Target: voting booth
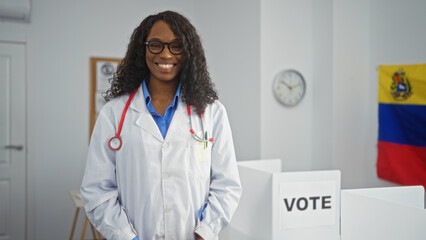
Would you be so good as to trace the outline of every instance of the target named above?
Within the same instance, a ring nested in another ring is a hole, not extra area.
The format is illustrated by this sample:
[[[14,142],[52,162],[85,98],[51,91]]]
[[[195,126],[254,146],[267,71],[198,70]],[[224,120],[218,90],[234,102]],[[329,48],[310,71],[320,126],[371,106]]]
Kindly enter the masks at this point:
[[[242,240],[276,240],[280,239],[293,240],[304,240],[308,239],[323,240],[340,240],[378,239],[395,240],[406,239],[415,240],[426,239],[426,212],[424,204],[425,192],[423,186],[377,188],[342,190],[340,183],[341,176],[339,171],[322,171],[288,172],[283,171],[283,162],[279,159],[265,160],[239,161],[238,165],[243,191],[238,208],[229,227],[219,234],[221,240],[235,239]]]
[[[230,228],[225,231],[220,239],[234,239],[249,240],[253,239],[272,240],[284,239],[289,240],[304,239],[329,240],[340,239],[339,229],[340,225],[340,171],[282,172],[282,161],[278,159],[266,160],[240,161],[238,165],[243,191],[239,206],[233,218]]]
[[[401,239],[420,240],[426,239],[426,211],[424,207],[424,197],[425,192],[423,186],[415,186],[411,187],[400,187],[378,188],[363,189],[341,190],[341,240],[374,239],[399,240]]]

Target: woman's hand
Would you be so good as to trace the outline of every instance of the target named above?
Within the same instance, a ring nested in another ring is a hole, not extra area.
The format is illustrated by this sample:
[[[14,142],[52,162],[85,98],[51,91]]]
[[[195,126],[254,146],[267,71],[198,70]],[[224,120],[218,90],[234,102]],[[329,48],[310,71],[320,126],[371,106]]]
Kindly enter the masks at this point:
[[[204,238],[203,238],[197,234],[194,236],[196,236],[196,240],[204,240]]]

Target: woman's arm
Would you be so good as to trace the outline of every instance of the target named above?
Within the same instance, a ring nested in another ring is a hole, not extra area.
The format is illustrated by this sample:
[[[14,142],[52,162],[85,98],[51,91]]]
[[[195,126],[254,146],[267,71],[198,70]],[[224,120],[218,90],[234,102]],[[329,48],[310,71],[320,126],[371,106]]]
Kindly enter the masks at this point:
[[[111,121],[112,115],[108,117],[103,111],[101,111],[92,134],[86,165],[81,191],[87,216],[91,222],[100,233],[108,239],[127,240],[131,240],[136,236],[136,232],[133,227],[127,216],[126,210],[123,208],[118,200],[118,192],[116,183],[115,168],[115,152],[109,149],[108,144],[109,139],[115,135],[115,128]]]
[[[231,130],[225,108],[219,102],[215,102],[219,105],[219,108],[213,117],[213,135],[214,141],[212,146],[211,167],[211,178],[210,189],[207,206],[202,214],[204,219],[197,225],[195,233],[207,240],[215,239],[221,230],[228,225],[236,209],[242,192],[237,165]]]

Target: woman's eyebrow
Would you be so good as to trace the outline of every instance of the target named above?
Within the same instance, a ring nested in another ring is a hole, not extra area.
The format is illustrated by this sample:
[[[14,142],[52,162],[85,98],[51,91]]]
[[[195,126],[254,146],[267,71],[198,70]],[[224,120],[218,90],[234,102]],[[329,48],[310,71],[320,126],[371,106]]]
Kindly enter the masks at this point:
[[[154,37],[146,41],[155,41],[166,42],[164,41],[163,41],[156,37]],[[176,42],[180,40],[177,38],[172,39],[170,42]]]
[[[162,41],[160,39],[153,37],[155,38],[152,38],[146,41],[154,41],[152,40],[158,41]]]

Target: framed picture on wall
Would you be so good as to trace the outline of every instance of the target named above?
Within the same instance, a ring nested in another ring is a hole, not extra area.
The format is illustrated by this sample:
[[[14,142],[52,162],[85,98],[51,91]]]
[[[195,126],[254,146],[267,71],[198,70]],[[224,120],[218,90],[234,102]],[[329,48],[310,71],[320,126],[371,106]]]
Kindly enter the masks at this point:
[[[90,123],[90,135],[93,129],[99,112],[106,102],[102,96],[110,87],[110,80],[113,76],[118,66],[122,59],[115,58],[91,57],[90,60]]]

